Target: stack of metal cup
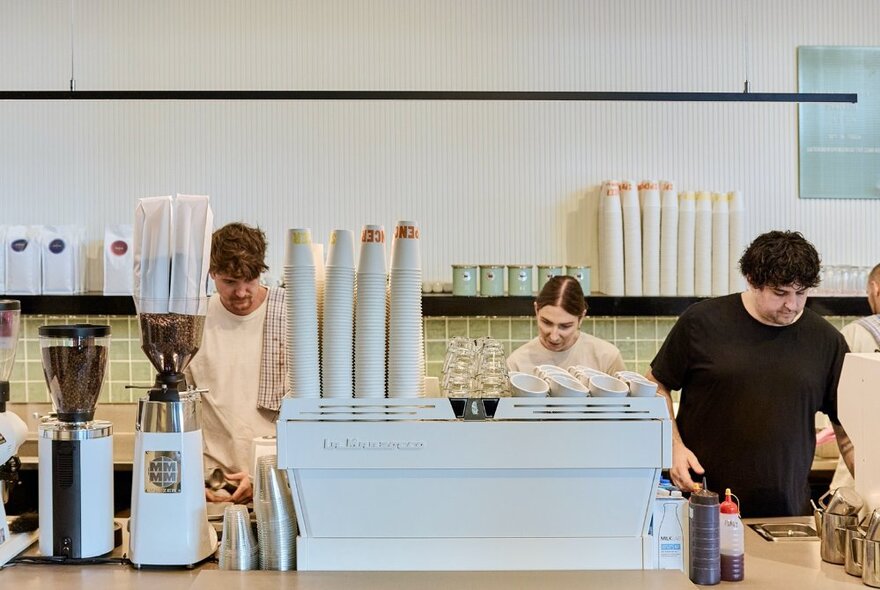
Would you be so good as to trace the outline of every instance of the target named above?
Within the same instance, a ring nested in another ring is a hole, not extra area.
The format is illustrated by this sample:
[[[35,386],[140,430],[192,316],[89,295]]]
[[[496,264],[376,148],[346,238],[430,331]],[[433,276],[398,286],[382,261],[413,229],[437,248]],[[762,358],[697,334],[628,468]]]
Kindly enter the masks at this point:
[[[253,504],[256,516],[259,545],[260,567],[265,570],[295,570],[296,562],[295,541],[297,533],[297,527],[291,492],[286,471],[277,469],[277,455],[265,455],[257,458],[257,466]]]
[[[224,511],[222,537],[219,550],[219,568],[229,570],[248,570],[257,569],[259,553],[257,544],[252,531],[249,513],[247,507],[243,505],[232,505],[226,507]]]

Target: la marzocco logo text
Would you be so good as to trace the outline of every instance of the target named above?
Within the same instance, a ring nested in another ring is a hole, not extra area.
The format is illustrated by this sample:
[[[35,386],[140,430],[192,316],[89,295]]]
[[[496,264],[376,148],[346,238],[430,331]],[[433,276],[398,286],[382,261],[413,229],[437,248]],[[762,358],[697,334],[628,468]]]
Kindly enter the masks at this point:
[[[401,441],[389,440],[362,440],[355,438],[347,438],[343,440],[338,440],[324,439],[323,449],[328,450],[418,450],[424,448],[425,444],[423,441],[409,441],[405,440]]]

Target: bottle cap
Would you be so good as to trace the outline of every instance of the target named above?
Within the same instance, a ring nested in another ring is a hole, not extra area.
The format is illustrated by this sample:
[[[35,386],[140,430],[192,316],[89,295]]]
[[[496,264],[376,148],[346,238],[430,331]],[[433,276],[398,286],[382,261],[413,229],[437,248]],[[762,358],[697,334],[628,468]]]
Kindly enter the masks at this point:
[[[721,503],[720,508],[720,512],[723,514],[739,514],[738,498],[732,494],[730,488],[726,488],[725,493],[725,500]],[[737,498],[735,503],[732,498]]]

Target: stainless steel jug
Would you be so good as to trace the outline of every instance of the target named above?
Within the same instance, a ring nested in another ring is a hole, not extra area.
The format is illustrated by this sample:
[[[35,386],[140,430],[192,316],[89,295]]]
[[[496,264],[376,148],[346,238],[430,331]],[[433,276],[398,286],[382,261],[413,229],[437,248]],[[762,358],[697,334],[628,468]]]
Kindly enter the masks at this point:
[[[862,577],[862,569],[864,549],[865,531],[860,525],[851,525],[846,528],[845,535],[845,570],[848,574],[859,577]]]
[[[813,512],[817,527],[817,532],[820,538],[820,555],[822,560],[827,562],[841,565],[845,563],[846,539],[846,527],[853,525],[858,525],[858,514],[842,515],[828,513],[817,507]]]
[[[880,587],[880,542],[876,541],[865,540],[863,544],[864,546],[864,555],[862,565],[862,582],[869,586],[876,587]]]

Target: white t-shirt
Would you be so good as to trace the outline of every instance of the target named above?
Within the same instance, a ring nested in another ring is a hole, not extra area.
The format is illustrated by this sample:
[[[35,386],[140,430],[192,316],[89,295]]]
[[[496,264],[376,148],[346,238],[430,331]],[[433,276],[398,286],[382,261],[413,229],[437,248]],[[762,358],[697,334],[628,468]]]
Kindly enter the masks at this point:
[[[187,377],[198,389],[208,388],[207,392],[202,394],[202,427],[204,443],[204,457],[206,471],[218,467],[227,472],[252,471],[251,458],[253,438],[275,434],[276,412],[257,408],[257,401],[263,342],[263,334],[267,308],[266,300],[249,315],[239,316],[227,311],[217,295],[210,297],[201,348],[187,369]]]
[[[543,346],[537,337],[517,349],[508,357],[507,364],[509,370],[531,373],[536,366],[543,364],[552,364],[567,370],[570,366],[581,365],[611,374],[626,368],[619,350],[611,343],[580,331],[577,341],[567,350],[558,352],[549,350]]]

